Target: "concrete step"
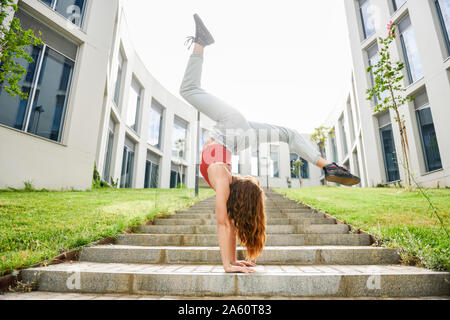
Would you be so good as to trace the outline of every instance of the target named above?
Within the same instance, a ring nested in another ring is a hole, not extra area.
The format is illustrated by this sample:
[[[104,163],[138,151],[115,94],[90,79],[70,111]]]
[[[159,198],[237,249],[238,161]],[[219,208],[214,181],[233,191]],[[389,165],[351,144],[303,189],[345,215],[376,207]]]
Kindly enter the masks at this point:
[[[262,254],[258,259],[258,264],[291,265],[330,265],[334,264],[341,265],[363,265],[396,264],[400,258],[395,249],[376,247],[367,247],[325,246],[305,247],[299,246],[297,247],[265,247]],[[80,260],[84,261],[106,263],[135,263],[158,264],[221,264],[220,247],[154,247],[109,245],[86,248],[82,249]],[[238,260],[245,260],[245,249],[241,247],[237,247],[237,256]]]
[[[342,224],[339,225],[335,224],[324,224],[320,225],[268,225],[266,229],[266,234],[345,234],[349,232],[349,226]],[[176,225],[172,226],[168,225],[151,225],[147,226],[142,226],[138,228],[138,232],[148,234],[217,234],[217,227],[213,225],[204,226],[206,225],[193,226],[185,225]]]
[[[265,215],[269,218],[298,218],[296,219],[303,218],[325,218],[325,215],[320,213],[293,212],[291,213],[268,213]],[[180,214],[167,215],[167,219],[196,219],[215,218],[215,214],[201,213],[184,213]]]
[[[368,297],[401,297],[445,295],[450,292],[450,273],[436,272],[420,268],[396,265],[358,266],[326,266],[322,265],[306,266],[257,266],[255,274],[226,274],[221,265],[161,265],[78,262],[73,264],[67,263],[23,271],[23,283],[35,283],[40,291],[63,292],[151,294],[166,295],[213,296],[299,296]]]
[[[323,245],[365,246],[371,245],[371,240],[369,235],[363,234],[267,234],[266,246],[300,246]],[[216,234],[204,234],[200,235],[190,234],[122,234],[117,237],[116,244],[121,245],[146,246],[218,246],[218,238]]]
[[[309,218],[297,219],[277,218],[279,219],[268,218],[266,221],[267,225],[282,225],[317,224],[335,224],[335,220],[330,218]],[[153,222],[154,225],[191,225],[195,226],[202,225],[216,225],[216,217],[212,217],[208,219],[155,219]]]
[[[286,205],[269,206],[265,206],[265,209],[269,210],[272,209],[308,209],[310,208],[301,205],[293,204],[284,204]]]
[[[309,209],[302,208],[298,209],[267,209],[265,210],[266,214],[273,214],[285,212],[288,213],[314,213],[318,211]],[[212,214],[216,213],[214,208],[211,209],[186,209],[178,211],[177,210],[177,214]]]

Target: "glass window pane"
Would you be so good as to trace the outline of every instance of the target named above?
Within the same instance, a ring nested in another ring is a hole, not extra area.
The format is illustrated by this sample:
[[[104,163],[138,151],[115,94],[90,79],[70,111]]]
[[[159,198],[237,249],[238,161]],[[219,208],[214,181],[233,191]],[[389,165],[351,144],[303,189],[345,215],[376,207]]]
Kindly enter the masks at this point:
[[[290,154],[290,166],[291,174],[291,178],[293,178],[297,179],[298,177],[298,175],[294,173],[294,164],[298,159],[299,158],[297,154]]]
[[[333,134],[330,134],[330,142],[332,150],[333,155],[332,159],[334,162],[338,162],[337,146],[336,144],[335,133],[334,135],[335,130],[333,130]]]
[[[375,44],[367,50],[368,60],[369,65],[372,66],[376,66],[379,62],[381,58],[381,57],[378,51],[378,44]],[[371,72],[370,75],[372,86],[375,86],[374,72]],[[383,99],[387,96],[388,92],[384,92],[381,94],[381,98]],[[374,100],[375,104],[378,104],[378,97],[374,95]],[[377,71],[375,67],[373,71]]]
[[[36,35],[40,31],[42,34],[41,38],[43,42],[56,51],[64,55],[70,59],[75,61],[76,59],[78,49],[78,45],[69,40],[65,37],[61,36],[54,28],[51,28],[39,21],[34,18],[24,11],[19,8],[15,15],[20,21],[24,30],[33,29]]]
[[[171,170],[170,183],[170,188],[176,188],[178,184],[178,172],[173,170]]]
[[[448,51],[449,56],[450,54],[450,0],[435,0],[437,10],[444,35],[445,40]]]
[[[152,163],[151,178],[150,188],[158,188],[158,184],[159,170],[159,165]]]
[[[161,146],[161,133],[163,114],[163,109],[158,105],[156,101],[152,100],[152,105],[150,111],[150,117],[149,132],[148,143],[153,146],[160,148]]]
[[[305,160],[306,159],[300,158],[303,163],[302,167],[301,168],[301,177],[304,179],[309,179],[309,163]]]
[[[150,188],[151,170],[151,163],[150,161],[146,161],[145,179],[144,180],[144,188]]]
[[[70,21],[76,25],[81,26],[82,22],[85,4],[86,0],[57,0],[55,10],[66,18]]]
[[[138,131],[139,114],[140,110],[141,95],[142,89],[135,79],[133,79],[129,96],[127,112],[127,120],[126,124],[132,129],[136,132]]]
[[[105,157],[104,176],[104,180],[108,182],[110,182],[110,176],[111,166],[112,154],[114,143],[114,123],[111,119],[110,122],[110,126],[108,132],[108,137],[107,148]]]
[[[44,3],[50,7],[52,8],[53,7],[52,2],[53,4],[53,0],[39,0]]]
[[[360,7],[360,11],[365,38],[367,38],[371,36],[375,31],[374,9],[372,5],[370,0],[359,0]]]
[[[394,10],[398,10],[406,1],[407,0],[393,0],[394,8]]]
[[[434,126],[433,119],[430,107],[427,107],[418,111],[417,112],[418,122],[421,135],[423,149],[427,170],[428,171],[432,171],[437,170],[442,168],[442,165],[439,148]]]
[[[392,125],[388,125],[380,130],[384,158],[387,181],[390,182],[396,181],[400,179],[399,171],[398,166],[392,130]]]
[[[19,96],[13,97],[3,89],[2,85],[0,85],[0,123],[20,130],[24,130],[24,125],[27,107],[29,100],[22,100]],[[34,62],[29,64],[26,60],[20,59],[19,63],[27,70],[27,72],[22,81],[19,82],[19,86],[23,92],[28,93],[30,98],[30,93],[33,80],[34,80],[37,69],[36,67],[38,62],[39,56],[42,49],[37,47],[29,47],[28,51],[30,55],[34,60]]]
[[[347,155],[348,153],[348,149],[346,133],[344,122],[344,117],[342,117],[339,121],[339,123],[341,131],[342,142],[344,153],[344,155]]]
[[[401,36],[401,41],[408,71],[409,78],[411,83],[415,82],[423,77],[423,72],[417,45],[414,32],[409,16],[408,16],[399,23],[399,29]]]
[[[114,96],[114,101],[116,105],[116,106],[121,107],[119,106],[119,102],[121,87],[122,77],[123,69],[124,59],[121,53],[122,52],[119,52],[118,59],[118,68],[116,80]]]
[[[132,183],[134,166],[134,152],[130,151],[128,157],[126,175],[126,188],[130,188],[132,187]]]
[[[32,110],[28,127],[28,132],[38,135],[42,137],[56,141],[60,141],[64,114],[69,94],[69,89],[74,66],[74,62],[65,57],[48,47],[46,47],[36,91]]]
[[[186,123],[181,120],[176,118],[174,122],[173,130],[172,135],[172,155],[173,157],[186,159],[186,149],[187,127],[187,123]],[[182,141],[185,143],[180,143]]]
[[[274,146],[270,146],[269,173],[270,176],[274,178],[278,178],[279,176],[279,161],[278,148]]]
[[[121,176],[121,180],[120,187],[123,188],[126,186],[126,175],[127,167],[126,169],[127,163],[128,151],[126,147],[125,146],[123,153],[122,165]]]

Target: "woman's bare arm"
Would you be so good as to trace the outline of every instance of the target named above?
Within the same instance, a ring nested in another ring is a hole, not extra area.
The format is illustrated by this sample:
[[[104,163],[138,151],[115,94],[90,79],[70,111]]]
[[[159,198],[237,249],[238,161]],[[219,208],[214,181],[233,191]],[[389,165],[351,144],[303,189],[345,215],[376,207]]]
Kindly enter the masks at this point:
[[[232,226],[227,213],[227,201],[229,197],[230,191],[229,187],[230,183],[230,178],[225,169],[221,166],[209,167],[208,175],[214,177],[214,184],[216,192],[216,210],[217,226],[218,238],[222,261],[225,272],[238,272],[249,273],[255,271],[247,267],[233,266],[232,264],[236,259],[232,255],[232,251],[235,255],[236,247],[236,242],[231,240],[233,233]]]
[[[230,251],[231,263],[232,265],[236,265],[236,230],[234,224],[231,222],[230,221],[231,225],[230,240],[229,240],[231,245],[230,246]]]
[[[232,259],[230,263],[234,266],[249,267],[256,267],[256,264],[250,261],[239,261],[237,260],[236,251],[236,229],[233,223],[231,223],[231,227],[232,229],[230,241],[231,243],[231,250],[230,255]]]

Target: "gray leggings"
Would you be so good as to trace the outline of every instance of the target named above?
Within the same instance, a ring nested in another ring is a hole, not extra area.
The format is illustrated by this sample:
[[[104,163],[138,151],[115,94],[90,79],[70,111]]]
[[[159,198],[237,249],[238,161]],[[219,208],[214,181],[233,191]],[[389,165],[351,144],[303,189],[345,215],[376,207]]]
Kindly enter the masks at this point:
[[[215,140],[223,144],[232,152],[239,152],[250,147],[256,147],[258,143],[267,143],[284,142],[288,144],[290,148],[290,152],[297,154],[307,161],[316,164],[321,156],[319,152],[295,130],[263,123],[248,122],[238,110],[216,97],[210,94],[201,88],[201,81],[203,61],[203,55],[199,54],[192,54],[189,60],[183,81],[180,90],[181,96],[195,108],[216,122],[214,129],[211,135]]]

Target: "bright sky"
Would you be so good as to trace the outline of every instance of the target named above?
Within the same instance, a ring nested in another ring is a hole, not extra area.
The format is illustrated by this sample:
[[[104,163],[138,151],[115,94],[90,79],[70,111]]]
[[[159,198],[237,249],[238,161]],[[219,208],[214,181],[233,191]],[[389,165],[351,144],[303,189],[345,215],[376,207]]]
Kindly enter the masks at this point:
[[[343,0],[306,1],[302,0],[229,0],[225,1],[211,0],[127,0],[126,8],[127,20],[130,27],[135,48],[150,71],[168,90],[178,96],[178,91],[190,52],[183,45],[186,37],[195,34],[193,14],[198,13],[216,40],[216,44],[206,49],[204,71],[202,84],[205,89],[236,107],[251,121],[265,122],[294,128],[304,133],[308,133],[321,124],[342,96],[348,80],[351,68],[351,59]]]

